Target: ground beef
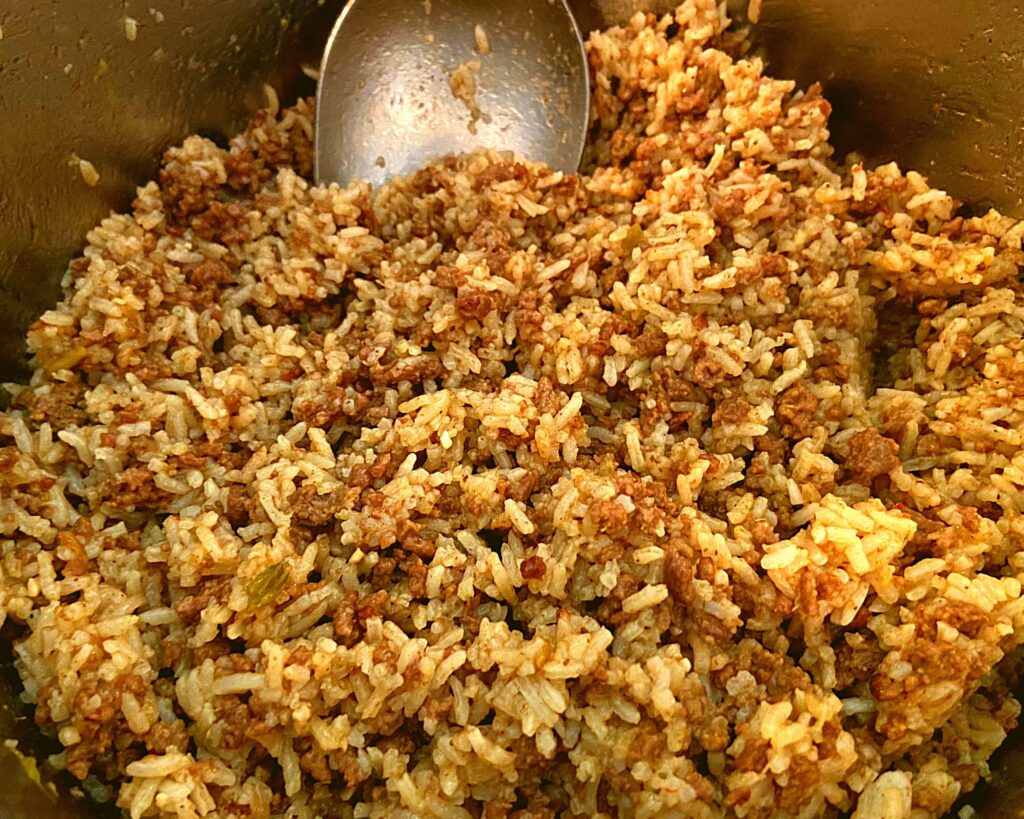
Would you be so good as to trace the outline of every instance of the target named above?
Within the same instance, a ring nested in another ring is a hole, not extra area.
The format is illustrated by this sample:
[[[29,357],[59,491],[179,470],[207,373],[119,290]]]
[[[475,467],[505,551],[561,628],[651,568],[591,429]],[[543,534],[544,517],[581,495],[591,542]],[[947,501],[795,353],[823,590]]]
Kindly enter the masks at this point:
[[[894,440],[882,435],[876,428],[867,428],[855,434],[849,441],[849,453],[844,463],[846,469],[854,480],[863,484],[869,484],[874,479],[890,472],[901,464],[898,456],[899,446]]]
[[[341,492],[336,493],[320,494],[314,484],[306,483],[299,487],[290,497],[290,507],[293,518],[298,524],[315,528],[324,526],[335,520],[335,515],[345,507],[345,497]]]
[[[547,570],[545,560],[537,555],[533,555],[526,558],[520,565],[520,571],[524,579],[530,580],[543,578]]]
[[[818,400],[805,385],[795,384],[784,391],[777,399],[775,413],[779,423],[781,433],[786,437],[795,440],[806,438],[812,434],[816,426],[814,417],[818,404]]]
[[[694,590],[692,584],[694,577],[694,570],[692,561],[684,552],[677,548],[667,552],[665,559],[665,582],[674,599],[684,604],[690,603],[694,598]]]
[[[232,526],[237,528],[250,524],[254,507],[254,501],[242,486],[230,486],[227,492],[225,514],[227,519]]]
[[[204,610],[214,601],[223,602],[230,588],[230,579],[226,578],[207,580],[200,586],[198,590],[181,598],[175,606],[175,610],[179,618],[185,623],[190,623],[196,621]]]
[[[312,426],[324,428],[330,427],[336,420],[362,416],[370,406],[370,400],[365,394],[338,386],[327,389],[324,395],[317,401],[304,402],[293,409],[297,420],[304,421]]]
[[[626,526],[629,520],[629,514],[623,505],[613,500],[602,500],[596,502],[590,507],[589,516],[599,531],[604,533],[613,532]]]
[[[459,314],[469,319],[482,319],[494,310],[496,306],[496,300],[493,295],[477,290],[469,290],[460,294],[456,300],[456,308]]]
[[[155,485],[155,473],[143,466],[133,466],[108,481],[103,490],[107,503],[123,509],[150,510],[160,508],[170,500],[171,494]]]
[[[399,568],[406,573],[408,580],[408,586],[410,594],[415,598],[421,598],[426,596],[426,588],[427,566],[419,556],[415,554],[407,554],[405,558],[399,563]]]
[[[370,369],[370,378],[376,386],[386,386],[398,384],[405,381],[417,384],[430,379],[434,379],[442,375],[445,371],[444,366],[436,357],[424,355],[415,358],[396,362],[388,366],[373,365]]]
[[[233,279],[234,273],[230,266],[221,259],[209,259],[194,265],[187,265],[184,271],[188,282],[194,289],[194,302],[200,310],[217,303],[221,294],[221,289]]]
[[[712,424],[716,426],[724,424],[743,424],[749,420],[750,405],[744,398],[728,398],[719,403],[712,416]]]
[[[15,402],[15,406],[24,406],[33,420],[40,423],[48,421],[55,430],[82,425],[87,420],[87,414],[78,405],[84,395],[85,389],[80,383],[74,382],[60,383],[51,383],[46,390],[39,388],[28,389],[19,394]]]
[[[187,751],[189,738],[184,724],[180,719],[170,723],[160,721],[155,723],[145,737],[146,748],[152,753],[164,754],[172,750]]]

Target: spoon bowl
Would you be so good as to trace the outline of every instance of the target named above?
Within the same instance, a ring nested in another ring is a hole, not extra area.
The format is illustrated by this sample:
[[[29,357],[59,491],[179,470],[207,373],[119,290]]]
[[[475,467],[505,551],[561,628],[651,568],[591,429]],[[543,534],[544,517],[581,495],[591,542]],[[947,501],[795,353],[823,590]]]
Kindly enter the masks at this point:
[[[583,40],[566,0],[393,0],[384,7],[374,0],[351,0],[338,18],[324,52],[318,84],[316,130],[316,176],[320,184],[364,179],[376,185],[395,175],[408,173],[441,156],[483,148],[508,149],[566,172],[578,169],[588,127],[589,80]]]

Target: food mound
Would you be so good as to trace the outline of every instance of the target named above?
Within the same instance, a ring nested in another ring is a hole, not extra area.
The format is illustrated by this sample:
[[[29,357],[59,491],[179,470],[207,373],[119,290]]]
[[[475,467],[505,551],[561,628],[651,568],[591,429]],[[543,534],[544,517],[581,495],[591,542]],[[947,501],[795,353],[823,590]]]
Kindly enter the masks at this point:
[[[225,149],[196,135],[168,151],[158,181],[141,188],[130,213],[104,219],[66,275],[64,300],[30,329],[35,373],[0,419],[0,605],[34,719],[62,748],[48,761],[133,817],[703,817],[935,817],[976,784],[1020,711],[1007,682],[1023,632],[1024,374],[1021,224],[993,212],[974,217],[918,174],[833,161],[821,91],[768,78],[713,0],[689,0],[670,17],[643,16],[589,39],[593,130],[579,177],[497,152],[446,159],[382,187],[313,185],[310,104],[262,114]]]

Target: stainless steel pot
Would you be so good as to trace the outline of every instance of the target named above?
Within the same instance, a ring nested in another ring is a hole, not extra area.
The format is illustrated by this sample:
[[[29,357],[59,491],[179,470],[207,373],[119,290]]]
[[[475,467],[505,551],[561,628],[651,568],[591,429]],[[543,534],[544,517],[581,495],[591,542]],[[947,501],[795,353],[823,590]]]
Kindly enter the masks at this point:
[[[300,65],[315,65],[327,33],[345,0],[13,0],[0,9],[0,318],[0,381],[24,374],[24,333],[28,324],[56,298],[62,272],[90,226],[110,210],[127,207],[137,185],[152,177],[162,150],[193,131],[220,139],[237,131],[266,98],[264,84],[274,86],[283,101],[313,90]],[[832,131],[841,152],[856,150],[875,163],[897,158],[902,165],[929,173],[934,183],[979,207],[990,204],[1024,216],[1024,2],[1006,0],[763,0],[754,39],[775,75],[793,77],[804,85],[820,79],[835,109]],[[65,797],[55,799],[36,787],[16,757],[0,744],[0,818],[86,816],[85,810]],[[968,800],[986,817],[1024,816],[1024,734],[1018,732],[996,758],[994,779]],[[0,738],[17,738],[32,748],[33,726],[16,698],[17,687],[0,649],[0,664],[9,670],[0,676]],[[620,21],[638,8],[671,8],[673,0],[579,0],[575,3],[583,29]],[[85,183],[74,157],[88,159],[100,174],[94,187]],[[734,16],[745,17],[747,0],[729,0]]]

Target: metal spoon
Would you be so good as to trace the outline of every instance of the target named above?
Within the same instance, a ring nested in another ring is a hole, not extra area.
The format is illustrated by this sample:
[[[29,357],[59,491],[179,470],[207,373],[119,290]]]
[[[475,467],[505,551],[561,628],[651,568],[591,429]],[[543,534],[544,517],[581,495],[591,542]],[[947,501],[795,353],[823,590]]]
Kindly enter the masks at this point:
[[[589,81],[583,40],[566,0],[351,0],[338,18],[325,49],[319,77],[316,126],[316,178],[323,183],[365,179],[376,185],[395,175],[411,172],[440,156],[486,147],[512,150],[563,171],[577,170],[588,128]]]

